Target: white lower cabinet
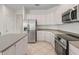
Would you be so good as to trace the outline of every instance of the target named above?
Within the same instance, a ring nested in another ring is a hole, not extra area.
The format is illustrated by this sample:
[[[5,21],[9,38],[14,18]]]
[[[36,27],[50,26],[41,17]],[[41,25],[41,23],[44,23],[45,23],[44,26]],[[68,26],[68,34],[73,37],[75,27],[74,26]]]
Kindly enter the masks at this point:
[[[4,50],[3,55],[15,55],[16,54],[15,50],[16,52],[16,46],[14,44],[13,46],[9,48],[5,51]]]
[[[79,55],[79,49],[74,46],[75,45],[69,44],[69,55]]]
[[[55,36],[52,32],[46,31],[38,31],[37,34],[37,39],[40,41],[46,41],[52,44],[54,48],[54,42]]]
[[[23,39],[17,43],[16,44],[16,53],[17,55],[24,54],[25,54],[24,48],[25,46],[24,47],[25,42],[24,44],[24,39]]]
[[[25,55],[26,53],[27,40],[27,37],[24,38],[17,43],[16,44],[16,55]]]

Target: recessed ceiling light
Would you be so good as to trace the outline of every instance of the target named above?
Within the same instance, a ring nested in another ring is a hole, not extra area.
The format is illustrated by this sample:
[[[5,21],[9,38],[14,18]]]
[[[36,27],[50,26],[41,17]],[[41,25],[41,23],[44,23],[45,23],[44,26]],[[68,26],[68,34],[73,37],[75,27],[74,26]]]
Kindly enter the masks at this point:
[[[35,4],[35,6],[40,6],[40,4]]]

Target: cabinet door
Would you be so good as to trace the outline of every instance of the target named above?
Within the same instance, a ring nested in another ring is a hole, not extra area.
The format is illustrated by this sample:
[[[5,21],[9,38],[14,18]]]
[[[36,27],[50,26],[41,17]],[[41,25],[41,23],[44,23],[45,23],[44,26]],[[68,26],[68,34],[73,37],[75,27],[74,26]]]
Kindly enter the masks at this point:
[[[17,43],[16,44],[16,55],[22,55],[26,54],[26,46],[27,40],[26,42],[27,38],[26,37],[22,39]]]
[[[27,49],[28,45],[28,37],[27,36],[23,38],[24,42],[24,51],[26,55],[27,53],[28,49],[27,51],[28,47]]]
[[[8,49],[2,53],[4,54],[2,55],[15,55],[16,53],[16,48],[14,44],[13,46]]]
[[[54,46],[54,34],[52,32],[42,31],[38,31],[37,34],[37,39],[40,41],[46,41],[50,43]]]

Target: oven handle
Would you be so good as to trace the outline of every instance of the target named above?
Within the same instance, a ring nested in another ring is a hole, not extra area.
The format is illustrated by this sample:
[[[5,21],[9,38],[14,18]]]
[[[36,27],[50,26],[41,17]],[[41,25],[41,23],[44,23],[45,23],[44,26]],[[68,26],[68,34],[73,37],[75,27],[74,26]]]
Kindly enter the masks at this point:
[[[62,46],[60,47],[64,47],[62,48],[67,49],[66,46],[65,46],[60,42],[58,40],[54,40],[60,45]]]

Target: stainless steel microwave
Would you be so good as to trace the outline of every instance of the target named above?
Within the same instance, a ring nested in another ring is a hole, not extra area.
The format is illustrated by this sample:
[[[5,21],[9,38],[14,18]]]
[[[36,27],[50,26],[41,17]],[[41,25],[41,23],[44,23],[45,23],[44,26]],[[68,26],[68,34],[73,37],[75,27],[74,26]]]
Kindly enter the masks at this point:
[[[76,6],[72,8],[74,9],[70,9],[63,13],[62,16],[62,22],[67,23],[74,22],[78,22],[79,20],[79,5]]]

